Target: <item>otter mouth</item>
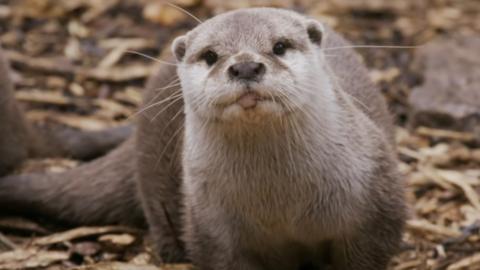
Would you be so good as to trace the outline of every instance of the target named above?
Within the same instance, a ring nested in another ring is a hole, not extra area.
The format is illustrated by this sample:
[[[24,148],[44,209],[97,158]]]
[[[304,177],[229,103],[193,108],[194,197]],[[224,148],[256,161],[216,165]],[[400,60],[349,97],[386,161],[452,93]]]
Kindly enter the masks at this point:
[[[270,101],[273,99],[262,96],[256,92],[253,91],[249,91],[239,96],[232,104],[237,104],[241,107],[246,110],[255,108],[258,104],[259,103],[265,101]]]
[[[227,122],[231,122],[235,123],[239,120],[251,123],[264,123],[265,120],[280,117],[288,113],[283,105],[281,97],[269,92],[266,89],[261,91],[248,89],[233,94],[232,92],[229,96],[224,96],[226,100],[215,104],[217,107],[215,111],[219,119]]]

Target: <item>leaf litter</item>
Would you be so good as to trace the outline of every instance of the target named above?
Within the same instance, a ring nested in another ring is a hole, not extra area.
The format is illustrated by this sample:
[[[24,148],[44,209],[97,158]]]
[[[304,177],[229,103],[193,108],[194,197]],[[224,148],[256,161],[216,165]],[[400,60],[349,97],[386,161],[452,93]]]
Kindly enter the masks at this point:
[[[59,1],[49,0],[0,0],[0,41],[13,66],[13,78],[17,89],[16,98],[26,107],[28,119],[35,122],[52,121],[71,127],[87,130],[96,130],[124,123],[138,109],[143,83],[155,65],[154,61],[126,52],[131,50],[159,58],[175,36],[197,25],[195,20],[162,1],[144,0],[116,0],[102,1],[80,0]],[[399,169],[405,175],[408,199],[411,209],[401,252],[393,259],[390,270],[418,269],[480,269],[480,144],[476,133],[426,127],[410,128],[407,124],[410,110],[408,100],[411,89],[422,83],[422,74],[412,66],[415,49],[359,49],[374,81],[385,95],[391,109],[396,115],[398,152],[400,159]],[[171,3],[181,6],[202,20],[233,8],[266,5],[296,9],[323,20],[358,45],[421,45],[438,36],[460,32],[474,35],[480,32],[480,6],[473,1],[426,0],[386,1],[364,0],[359,1],[331,0],[325,1],[303,0],[222,1],[214,0],[170,0]],[[190,265],[175,265],[153,266],[152,253],[144,231],[118,226],[65,228],[51,221],[26,219],[17,217],[0,217],[0,269],[24,269],[147,270],[160,269],[179,270],[190,269]],[[75,166],[80,162],[56,159],[40,161],[32,159],[23,170],[45,170]]]

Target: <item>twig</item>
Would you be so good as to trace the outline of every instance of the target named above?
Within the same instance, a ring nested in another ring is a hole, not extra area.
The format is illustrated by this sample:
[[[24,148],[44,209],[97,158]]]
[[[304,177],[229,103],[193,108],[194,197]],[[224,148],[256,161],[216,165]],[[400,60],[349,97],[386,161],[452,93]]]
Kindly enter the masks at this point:
[[[4,235],[0,232],[0,243],[7,247],[7,248],[11,250],[15,250],[18,249],[18,246],[10,240]]]

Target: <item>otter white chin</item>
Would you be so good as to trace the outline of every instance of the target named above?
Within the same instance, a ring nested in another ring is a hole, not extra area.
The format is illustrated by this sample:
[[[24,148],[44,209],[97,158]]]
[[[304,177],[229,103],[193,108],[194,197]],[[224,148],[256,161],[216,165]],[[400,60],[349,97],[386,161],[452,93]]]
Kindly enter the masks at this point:
[[[95,161],[86,167],[95,177],[96,185],[83,184],[85,171],[80,168],[70,173],[69,177],[79,175],[71,184],[76,194],[96,194],[94,187],[100,183],[117,199],[128,201],[123,210],[137,212],[137,201],[130,182],[135,180],[140,202],[156,247],[163,261],[191,260],[199,270],[290,270],[294,269],[377,270],[385,269],[400,245],[406,212],[403,182],[397,171],[391,120],[381,95],[370,81],[367,70],[352,49],[337,50],[334,58],[325,55],[323,49],[349,45],[342,37],[318,21],[291,11],[269,8],[257,8],[232,11],[207,20],[173,42],[172,51],[178,62],[177,68],[162,67],[150,81],[145,98],[146,105],[180,94],[184,97],[163,108],[152,108],[139,118],[135,140],[128,140],[121,150],[113,152],[99,162],[104,170],[95,174]],[[82,208],[65,192],[61,206],[55,206],[41,195],[30,197],[29,207],[41,204],[35,211],[68,219],[70,212],[74,212],[74,223],[101,223],[101,217],[92,213],[111,210],[120,213],[110,198],[95,197],[90,206]],[[0,199],[21,204],[21,194],[29,190],[16,190],[13,178],[0,179]],[[62,183],[57,176],[27,176],[45,179],[44,185],[56,186]],[[123,214],[109,214],[109,221],[128,222]],[[125,164],[128,178],[119,171],[104,175],[109,168],[117,169]],[[178,75],[180,86],[167,87],[159,93],[155,89],[170,84]],[[134,151],[136,162],[133,166],[125,157],[125,151]],[[7,186],[10,192],[1,192]]]

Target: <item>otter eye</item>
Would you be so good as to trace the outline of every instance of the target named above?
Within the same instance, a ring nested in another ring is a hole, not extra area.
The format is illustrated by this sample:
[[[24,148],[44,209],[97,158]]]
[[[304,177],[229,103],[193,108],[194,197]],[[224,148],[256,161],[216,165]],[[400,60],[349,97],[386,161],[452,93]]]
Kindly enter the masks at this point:
[[[285,54],[285,53],[288,48],[288,44],[286,42],[280,41],[278,42],[276,42],[273,47],[273,53],[280,56]]]
[[[202,54],[201,58],[210,66],[214,64],[218,59],[218,55],[214,52],[210,50],[209,50]]]

